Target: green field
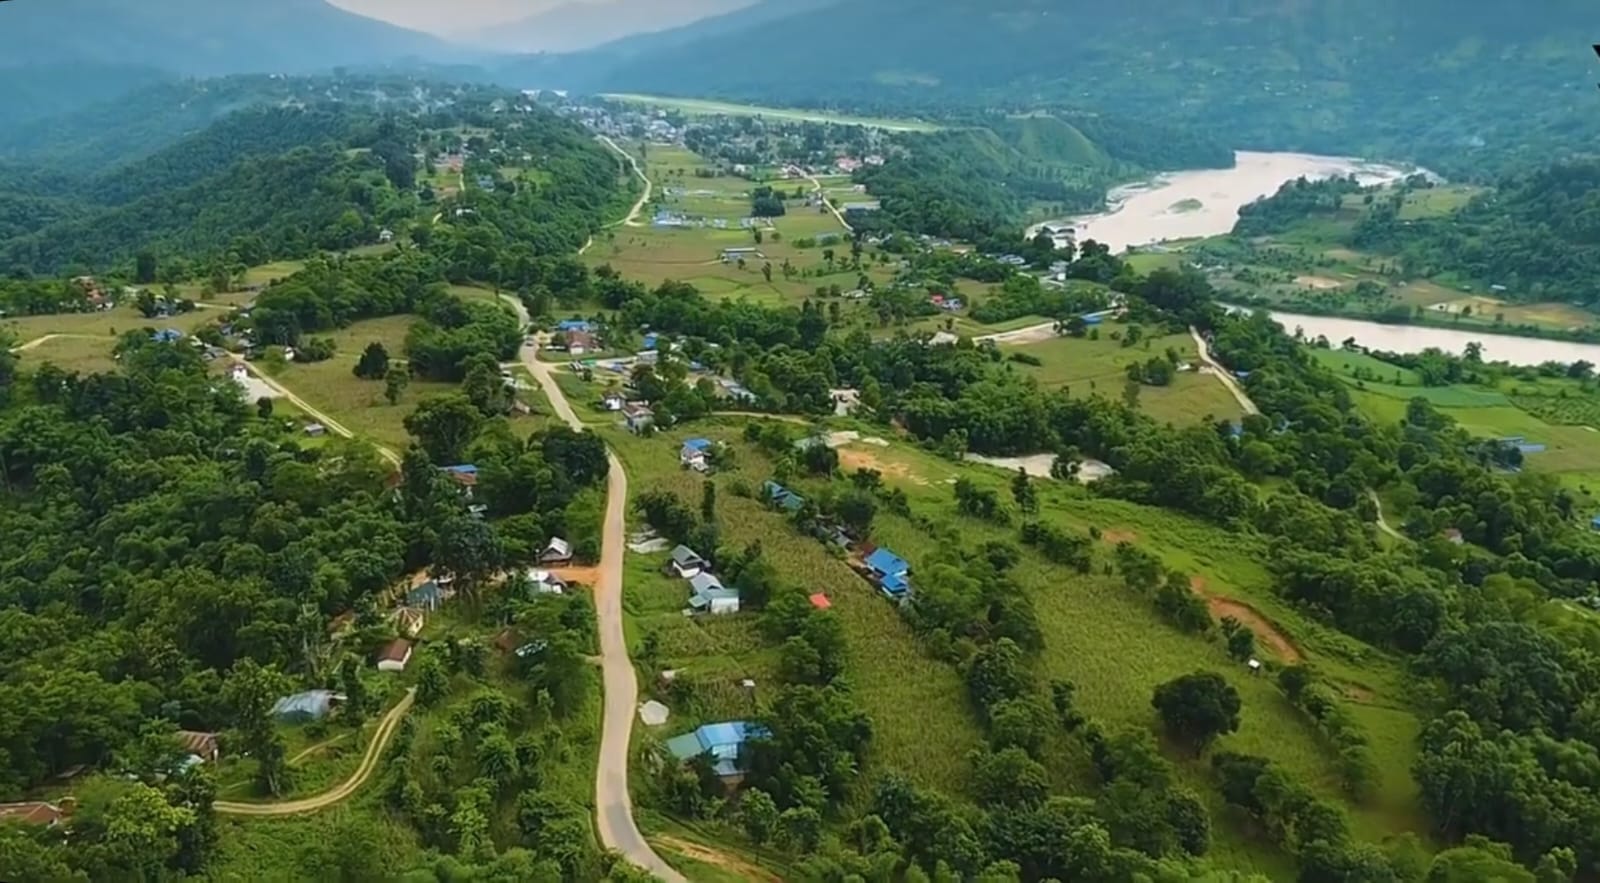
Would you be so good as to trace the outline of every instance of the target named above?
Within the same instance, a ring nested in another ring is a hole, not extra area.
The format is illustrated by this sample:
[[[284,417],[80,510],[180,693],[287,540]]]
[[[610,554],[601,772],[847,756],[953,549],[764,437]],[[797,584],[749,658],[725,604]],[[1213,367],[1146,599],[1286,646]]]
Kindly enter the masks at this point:
[[[647,441],[607,430],[633,478],[635,491],[663,487],[696,504],[703,477],[679,469],[674,455],[683,438],[694,434],[729,442],[736,467],[717,476],[719,517],[729,546],[757,539],[783,574],[808,589],[826,591],[846,625],[852,648],[847,677],[875,726],[868,782],[887,769],[901,769],[956,796],[966,794],[965,752],[982,741],[954,667],[929,658],[890,605],[822,545],[799,535],[776,515],[741,494],[770,475],[767,456],[740,441],[743,421],[724,417]],[[1268,756],[1330,797],[1341,800],[1337,773],[1322,739],[1267,678],[1253,678],[1213,640],[1179,634],[1160,619],[1147,599],[1127,590],[1115,576],[1069,573],[1027,551],[1012,574],[1035,603],[1046,646],[1034,665],[1041,681],[1060,677],[1076,682],[1083,711],[1111,725],[1153,727],[1149,696],[1155,684],[1199,668],[1223,672],[1245,698],[1244,726],[1218,747]],[[1038,481],[1045,519],[1073,532],[1104,531],[1098,558],[1107,563],[1113,542],[1130,541],[1160,555],[1167,565],[1197,577],[1211,593],[1250,607],[1361,704],[1352,709],[1372,739],[1381,785],[1374,798],[1347,806],[1359,835],[1372,839],[1423,826],[1409,773],[1418,723],[1406,709],[1399,666],[1386,655],[1312,622],[1275,598],[1259,541],[1168,512],[1092,496],[1067,483]],[[916,569],[944,560],[958,564],[987,539],[1016,542],[1015,531],[959,516],[946,480],[959,475],[1007,494],[1008,472],[983,466],[951,463],[897,442],[886,447],[857,443],[840,450],[844,469],[875,468],[910,497],[916,522],[879,511],[873,539],[906,557]],[[660,556],[630,558],[627,588],[630,640],[636,647],[653,630],[664,657],[656,665],[704,671],[721,684],[737,677],[771,678],[772,651],[759,643],[747,613],[712,621],[686,620],[680,613],[688,593],[681,582],[659,576]],[[1290,873],[1291,862],[1225,811],[1204,763],[1172,756],[1182,775],[1212,805],[1216,841],[1212,856],[1224,866],[1278,876]],[[1048,764],[1058,794],[1092,795],[1093,776],[1078,753],[1057,747]],[[722,696],[717,711],[737,709],[738,697]],[[814,479],[792,482],[802,492],[821,487]],[[669,724],[671,733],[693,725],[698,719]]]
[[[1004,353],[1022,353],[1042,361],[1040,367],[1008,362],[1010,368],[1030,375],[1046,388],[1066,388],[1075,396],[1084,397],[1097,394],[1111,398],[1120,398],[1127,383],[1127,366],[1163,356],[1170,347],[1185,364],[1197,358],[1196,348],[1189,334],[1177,334],[1143,340],[1128,348],[1110,335],[1127,331],[1124,325],[1110,324],[1099,327],[1100,339],[1062,337],[1016,346],[1001,346]],[[1236,400],[1216,378],[1190,371],[1177,373],[1168,387],[1141,386],[1138,401],[1139,408],[1157,420],[1183,425],[1209,419],[1237,419],[1242,413]]]
[[[921,120],[864,117],[807,110],[778,108],[708,100],[623,93],[610,93],[600,97],[622,102],[666,108],[690,115],[713,116],[757,116],[783,120],[853,125],[903,132],[925,132],[938,130],[939,126]]]

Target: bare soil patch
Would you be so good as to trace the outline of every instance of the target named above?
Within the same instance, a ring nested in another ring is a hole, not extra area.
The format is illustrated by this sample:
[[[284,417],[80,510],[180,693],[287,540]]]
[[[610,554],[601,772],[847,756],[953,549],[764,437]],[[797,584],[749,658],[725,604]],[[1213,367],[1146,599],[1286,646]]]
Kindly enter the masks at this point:
[[[1319,290],[1336,289],[1344,285],[1343,281],[1322,276],[1303,275],[1295,277],[1295,283],[1301,286]]]
[[[1289,637],[1265,616],[1251,606],[1243,602],[1211,594],[1206,590],[1204,577],[1191,577],[1191,588],[1206,601],[1209,612],[1217,620],[1230,616],[1252,631],[1260,642],[1271,649],[1282,661],[1291,664],[1298,664],[1304,661],[1304,655]]]
[[[884,476],[901,478],[924,486],[928,486],[928,481],[905,464],[897,462],[886,462],[879,459],[873,452],[846,448],[838,449],[841,467],[847,471],[858,469],[876,470]]]
[[[698,862],[714,866],[735,874],[746,880],[762,883],[783,883],[782,879],[763,868],[751,864],[736,856],[727,855],[696,843],[668,835],[661,835],[653,838],[655,844]]]
[[[598,583],[600,571],[597,566],[568,566],[570,567],[555,568],[548,570],[551,574],[568,583],[573,583],[592,587]]]
[[[1109,530],[1102,533],[1102,539],[1109,544],[1116,545],[1125,542],[1136,542],[1138,538],[1138,534],[1130,530]]]

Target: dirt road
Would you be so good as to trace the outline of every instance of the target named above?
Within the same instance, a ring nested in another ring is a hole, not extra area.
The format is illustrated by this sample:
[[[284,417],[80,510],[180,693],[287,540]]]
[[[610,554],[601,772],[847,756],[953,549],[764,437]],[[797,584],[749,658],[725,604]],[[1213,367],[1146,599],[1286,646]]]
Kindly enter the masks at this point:
[[[12,352],[24,352],[34,349],[54,340],[61,339],[105,339],[109,343],[115,343],[114,338],[91,335],[56,333],[50,333],[13,347]]]
[[[633,817],[628,782],[631,731],[638,699],[638,685],[624,634],[622,606],[623,559],[626,539],[625,518],[628,496],[627,476],[619,460],[608,450],[607,502],[604,519],[601,559],[592,589],[599,629],[604,704],[601,745],[595,785],[597,824],[603,846],[619,851],[628,860],[669,883],[686,883],[686,879],[656,854],[638,828]],[[526,344],[521,352],[522,363],[542,388],[556,415],[576,432],[585,428],[556,381],[551,364],[539,361],[535,344]],[[501,295],[526,325],[530,314],[518,298]]]
[[[599,136],[600,141],[627,160],[631,166],[635,175],[644,183],[645,187],[644,191],[627,216],[620,223],[611,226],[623,225],[633,227],[643,226],[638,218],[653,195],[653,182],[649,179],[636,159],[617,145],[612,139],[606,136]]]
[[[1237,382],[1234,375],[1210,357],[1207,341],[1192,325],[1189,331],[1197,347],[1199,358],[1210,373],[1217,377],[1234,397],[1246,415],[1259,415],[1260,411]]]
[[[330,431],[344,438],[355,439],[356,435],[337,421],[309,404],[280,383],[263,372],[253,364],[242,359],[235,358],[235,362],[243,366],[251,374],[291,403],[325,426]],[[401,465],[402,460],[399,454],[392,450],[372,442],[381,456],[395,466]]]
[[[357,770],[343,783],[317,796],[278,803],[245,803],[225,801],[214,801],[213,808],[216,812],[228,815],[266,817],[291,815],[312,812],[337,804],[349,798],[364,785],[376,770],[384,752],[401,721],[412,706],[415,698],[414,687],[381,719]]]
[[[1376,492],[1368,490],[1368,494],[1375,507],[1376,515],[1376,523],[1380,530],[1395,539],[1404,540],[1408,538],[1401,533],[1386,521],[1380,497]]]
[[[854,233],[854,228],[846,220],[842,214],[824,192],[820,182],[815,176],[807,175],[807,178],[814,187],[814,191],[822,200],[827,209],[832,213],[838,222],[847,232]]]

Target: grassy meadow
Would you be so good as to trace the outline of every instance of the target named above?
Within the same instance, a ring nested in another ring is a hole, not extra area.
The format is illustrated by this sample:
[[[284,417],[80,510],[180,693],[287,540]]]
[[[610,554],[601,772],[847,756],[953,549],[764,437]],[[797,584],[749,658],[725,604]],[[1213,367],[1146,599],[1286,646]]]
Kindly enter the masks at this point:
[[[1081,709],[1110,725],[1150,729],[1156,722],[1148,700],[1156,684],[1201,668],[1222,672],[1244,697],[1244,725],[1214,748],[1269,756],[1329,797],[1344,800],[1358,834],[1376,841],[1396,830],[1423,828],[1409,772],[1418,724],[1405,705],[1400,667],[1385,654],[1311,621],[1275,597],[1258,542],[1174,513],[1096,497],[1067,482],[1038,481],[1044,519],[1074,532],[1101,531],[1096,566],[1088,576],[1066,571],[1025,550],[1013,576],[1034,601],[1047,646],[1034,662],[1041,683],[1061,677],[1077,683]],[[697,505],[705,478],[680,469],[675,455],[684,437],[704,436],[728,443],[735,466],[716,475],[719,520],[728,546],[758,540],[788,581],[828,594],[850,637],[849,681],[876,728],[867,780],[895,768],[958,796],[968,793],[966,753],[984,741],[954,666],[928,657],[896,610],[828,548],[795,532],[782,518],[746,495],[772,474],[768,456],[741,440],[745,419],[720,418],[644,440],[614,429],[602,430],[628,468],[634,493],[662,487]],[[1380,785],[1364,803],[1344,799],[1328,745],[1267,677],[1253,677],[1214,640],[1180,634],[1158,617],[1150,601],[1101,571],[1117,541],[1146,547],[1234,610],[1249,610],[1252,627],[1271,632],[1295,659],[1305,658],[1344,689],[1372,740]],[[900,441],[883,445],[855,442],[840,450],[844,470],[875,468],[910,497],[914,520],[878,512],[873,540],[908,558],[915,570],[946,559],[957,565],[988,539],[1016,542],[1015,530],[965,518],[956,511],[950,485],[957,476],[994,488],[1008,501],[1010,473],[985,466],[948,462]],[[659,654],[652,667],[708,672],[719,683],[772,677],[775,655],[758,640],[755,618],[748,613],[708,620],[684,618],[687,585],[660,575],[665,555],[631,556],[625,591],[630,643],[637,649],[651,632]],[[1225,811],[1204,763],[1171,753],[1183,776],[1210,803],[1216,828],[1213,857],[1230,867],[1278,876],[1291,873],[1292,864]],[[1082,752],[1062,747],[1051,755],[1049,767],[1058,793],[1088,794],[1093,775]],[[748,700],[730,690],[714,709],[719,715],[749,711]],[[664,730],[677,733],[701,721],[675,719]],[[802,493],[820,487],[814,479],[791,482]]]
[[[1185,333],[1144,339],[1130,347],[1111,337],[1114,332],[1120,338],[1127,328],[1119,323],[1099,326],[1099,339],[1060,337],[1019,345],[1002,345],[1004,354],[1022,354],[1042,362],[1037,366],[1008,361],[1007,368],[1035,378],[1044,388],[1069,390],[1073,396],[1085,397],[1097,394],[1112,398],[1120,397],[1127,382],[1127,366],[1163,356],[1171,348],[1185,364],[1198,358],[1194,341]],[[1217,378],[1191,371],[1177,373],[1168,387],[1141,386],[1137,405],[1157,420],[1182,425],[1202,422],[1207,419],[1236,419],[1242,414],[1237,402]]]

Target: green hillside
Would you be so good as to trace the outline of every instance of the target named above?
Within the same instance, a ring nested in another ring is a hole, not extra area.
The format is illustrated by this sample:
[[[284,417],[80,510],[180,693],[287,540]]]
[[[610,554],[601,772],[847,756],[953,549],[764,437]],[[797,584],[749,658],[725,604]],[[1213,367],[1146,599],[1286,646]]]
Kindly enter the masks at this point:
[[[1002,135],[1023,157],[1037,161],[1095,167],[1107,165],[1110,161],[1109,157],[1076,127],[1056,117],[1044,115],[1031,115],[1003,122],[997,128]]]

